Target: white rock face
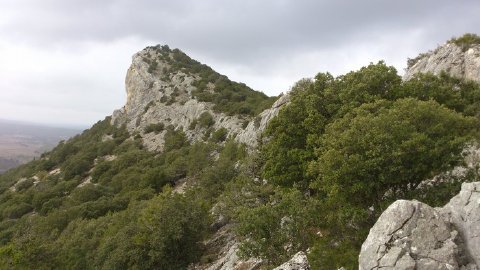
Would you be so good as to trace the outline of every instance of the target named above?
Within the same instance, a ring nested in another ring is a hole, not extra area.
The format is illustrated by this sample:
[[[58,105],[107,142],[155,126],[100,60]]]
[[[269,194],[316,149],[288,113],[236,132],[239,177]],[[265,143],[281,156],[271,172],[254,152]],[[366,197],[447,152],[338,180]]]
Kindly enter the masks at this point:
[[[472,45],[472,47],[465,51],[460,47],[453,43],[447,43],[444,45],[439,47],[435,50],[427,53],[417,61],[414,65],[407,69],[403,79],[408,80],[412,78],[415,73],[432,73],[435,75],[439,75],[443,70],[454,77],[463,78],[480,82],[480,45]]]
[[[273,269],[276,270],[310,270],[310,266],[307,257],[305,253],[301,251],[296,254],[287,262]]]
[[[480,182],[473,183],[463,183],[461,191],[458,195],[451,199],[449,203],[439,210],[443,214],[443,218],[452,224],[464,240],[466,249],[466,254],[468,254],[480,269]]]
[[[480,269],[480,182],[475,183],[463,183],[461,192],[442,208],[435,209],[421,202],[401,200],[395,202],[386,209],[372,228],[366,240],[362,246],[359,258],[359,268],[364,270],[377,269],[459,269]]]
[[[136,132],[140,133],[147,148],[152,151],[159,151],[163,149],[165,131],[156,134],[152,132],[145,135],[144,130],[149,124],[163,123],[165,127],[172,125],[176,129],[181,129],[185,132],[188,139],[192,141],[202,140],[205,129],[197,126],[193,129],[189,126],[205,112],[210,112],[215,122],[212,128],[216,130],[223,128],[227,129],[229,136],[235,136],[237,141],[245,144],[251,148],[256,147],[258,135],[266,128],[267,124],[289,100],[289,95],[284,95],[270,108],[261,113],[258,117],[236,116],[230,116],[223,113],[214,113],[213,108],[214,104],[206,102],[199,102],[191,94],[196,88],[190,84],[199,78],[194,75],[186,74],[181,71],[171,73],[164,71],[169,69],[169,63],[159,60],[157,68],[153,71],[149,71],[149,64],[144,59],[155,57],[159,54],[155,49],[149,47],[135,54],[132,58],[132,63],[127,73],[126,80],[127,101],[124,107],[114,112],[112,116],[112,124],[125,124],[130,133]],[[247,126],[243,127],[245,122],[249,122]],[[175,101],[169,102],[173,96]]]
[[[257,144],[257,140],[261,133],[266,129],[268,124],[279,112],[282,107],[286,105],[290,102],[290,96],[291,95],[287,94],[282,96],[274,103],[270,109],[266,109],[258,116],[257,120],[250,121],[247,127],[243,130],[239,132],[236,138],[240,143],[244,143],[249,146],[255,147]]]

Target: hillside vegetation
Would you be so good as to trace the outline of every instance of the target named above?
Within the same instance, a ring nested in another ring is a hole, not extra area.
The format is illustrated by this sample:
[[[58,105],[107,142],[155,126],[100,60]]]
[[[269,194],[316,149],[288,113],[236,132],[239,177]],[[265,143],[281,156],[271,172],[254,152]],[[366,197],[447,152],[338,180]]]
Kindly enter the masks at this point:
[[[185,269],[192,263],[209,263],[215,255],[202,244],[215,233],[215,227],[211,225],[220,215],[233,226],[236,234],[241,241],[241,255],[247,258],[253,256],[264,259],[266,268],[283,262],[298,251],[310,249],[309,258],[313,269],[356,268],[359,249],[369,230],[384,208],[397,199],[417,199],[433,205],[441,205],[459,190],[460,182],[478,180],[479,171],[470,171],[457,180],[431,185],[419,185],[423,181],[463,163],[462,150],[477,140],[480,114],[480,85],[443,75],[437,76],[421,74],[404,83],[394,68],[380,62],[338,77],[325,73],[298,82],[291,91],[291,102],[270,122],[259,149],[249,153],[223,131],[204,142],[190,143],[182,131],[171,126],[150,126],[148,132],[166,131],[164,152],[154,153],[144,150],[140,134],[129,134],[124,126],[111,126],[109,117],[81,134],[59,145],[40,159],[0,175],[0,269]],[[243,90],[247,87],[238,83],[222,88],[222,78],[206,66],[198,65],[186,58],[175,67],[201,74],[202,81],[216,84],[214,93],[206,91],[199,83],[196,98],[213,100],[220,110],[235,113],[257,114],[268,100],[262,94]],[[171,56],[183,58],[184,54],[161,47]],[[186,190],[178,188],[181,181],[188,183]],[[208,116],[197,124],[208,124]]]
[[[209,142],[190,144],[182,132],[169,129],[166,136],[165,151],[160,154],[151,153],[143,149],[139,138],[131,139],[124,128],[111,126],[108,117],[80,135],[61,144],[38,160],[11,171],[0,177],[0,211],[1,215],[0,232],[0,268],[5,269],[17,268],[42,269],[62,268],[71,269],[125,269],[129,268],[152,269],[184,269],[190,263],[198,261],[202,254],[201,240],[210,233],[209,225],[211,220],[208,210],[225,183],[235,175],[234,163],[245,155],[243,148],[230,141],[221,146]],[[177,180],[186,177],[197,187],[182,194],[176,193],[170,188]],[[18,179],[22,180],[10,188]],[[218,154],[218,160],[212,157]]]
[[[431,75],[420,74],[410,81],[402,82],[395,69],[380,62],[335,78],[327,73],[320,73],[312,80],[301,80],[292,88],[292,102],[271,121],[265,135],[269,141],[261,147],[255,161],[255,175],[267,181],[260,184],[239,177],[229,187],[223,198],[230,207],[227,212],[237,225],[237,233],[243,239],[242,250],[244,255],[264,258],[274,265],[285,261],[298,251],[310,249],[309,259],[314,269],[337,269],[342,266],[352,269],[358,268],[357,260],[360,247],[377,218],[389,204],[398,199],[417,199],[435,206],[444,204],[459,191],[461,182],[478,180],[478,169],[471,170],[459,179],[419,187],[420,183],[450,169],[462,162],[462,152],[465,145],[478,140],[478,133],[480,110],[480,88],[478,84],[455,79],[444,74],[439,77]]]
[[[452,43],[457,45],[457,46],[461,47],[463,51],[466,51],[474,45],[479,45],[480,43],[480,36],[477,35],[472,33],[467,33],[460,37],[454,37],[449,40],[448,43]]]

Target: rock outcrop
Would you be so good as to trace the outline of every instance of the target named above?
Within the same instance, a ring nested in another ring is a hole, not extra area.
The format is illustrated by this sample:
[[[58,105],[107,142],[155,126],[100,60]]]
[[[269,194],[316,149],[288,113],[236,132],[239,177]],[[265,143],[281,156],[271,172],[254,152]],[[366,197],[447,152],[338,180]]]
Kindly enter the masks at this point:
[[[439,210],[443,217],[447,222],[451,223],[465,242],[465,255],[468,255],[472,259],[476,266],[480,268],[480,182],[474,183],[463,183],[461,192],[458,195],[451,199],[449,203]]]
[[[420,202],[401,200],[397,201],[387,208],[372,228],[366,240],[363,244],[359,258],[359,268],[365,270],[385,268],[383,269],[480,269],[480,182],[475,183],[463,183],[461,192],[442,208],[433,208]]]
[[[172,126],[177,130],[182,129],[190,141],[202,140],[207,129],[193,125],[203,113],[208,112],[213,118],[213,125],[208,128],[214,131],[224,128],[228,131],[227,136],[234,136],[238,142],[244,143],[248,146],[254,148],[257,144],[257,140],[262,131],[266,128],[267,124],[289,100],[289,95],[284,95],[277,100],[271,108],[265,110],[256,117],[245,115],[229,115],[213,110],[215,104],[208,102],[202,102],[195,98],[193,92],[197,89],[193,83],[201,78],[197,73],[182,69],[177,70],[173,69],[174,59],[166,61],[165,51],[160,50],[161,47],[148,47],[132,56],[132,63],[126,75],[126,81],[127,101],[124,107],[114,112],[112,116],[112,123],[119,125],[125,124],[131,134],[137,133],[141,135],[146,148],[152,151],[159,151],[163,149],[165,130],[156,133],[152,132],[146,133],[145,128],[152,124],[160,124],[165,127]],[[213,93],[213,85],[206,86]]]
[[[251,258],[244,260],[238,256],[237,252],[239,251],[239,244],[232,231],[231,225],[226,225],[219,229],[205,244],[206,248],[213,257],[209,262],[192,265],[188,270],[253,270],[257,269],[264,264],[262,260],[255,258]]]
[[[273,269],[276,270],[310,270],[310,266],[307,257],[305,253],[301,251],[301,252],[296,253],[289,261]]]
[[[448,42],[432,51],[420,55],[416,58],[409,61],[409,67],[407,68],[403,79],[408,80],[412,78],[415,73],[431,73],[438,76],[441,72],[445,72],[454,77],[462,78],[475,81],[480,82],[480,44],[472,45],[467,49],[461,47],[452,42]]]

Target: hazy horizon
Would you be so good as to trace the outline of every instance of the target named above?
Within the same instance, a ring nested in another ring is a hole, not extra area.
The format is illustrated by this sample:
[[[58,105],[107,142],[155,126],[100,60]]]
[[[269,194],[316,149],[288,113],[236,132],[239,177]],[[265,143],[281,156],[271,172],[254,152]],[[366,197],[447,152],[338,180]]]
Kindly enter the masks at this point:
[[[62,124],[48,123],[36,122],[25,120],[20,120],[10,119],[0,118],[0,124],[3,123],[8,123],[22,125],[35,127],[36,126],[44,128],[62,129],[66,130],[75,131],[81,131],[90,127],[89,125],[76,125]],[[102,119],[97,119],[100,120],[104,120]]]

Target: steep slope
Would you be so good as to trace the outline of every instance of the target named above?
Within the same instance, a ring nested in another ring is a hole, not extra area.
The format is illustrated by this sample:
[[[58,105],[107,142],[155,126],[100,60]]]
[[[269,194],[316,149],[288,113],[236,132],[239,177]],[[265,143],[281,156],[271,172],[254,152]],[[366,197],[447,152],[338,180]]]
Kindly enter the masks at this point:
[[[477,81],[480,82],[480,37],[473,34],[467,34],[461,37],[452,39],[443,45],[432,51],[421,54],[417,57],[408,61],[408,67],[403,78],[404,80],[408,80],[412,78],[414,74],[421,73],[432,73],[438,76],[441,72],[445,72],[454,77]]]
[[[262,131],[268,122],[290,100],[287,94],[276,101],[239,83],[234,82],[192,59],[177,49],[171,50],[166,46],[148,47],[134,55],[126,80],[127,101],[124,107],[74,138],[62,143],[38,159],[0,176],[0,268],[58,268],[85,269],[90,267],[108,269],[142,268],[185,269],[189,264],[201,262],[196,269],[236,266],[258,265],[262,261],[252,260],[242,261],[236,254],[238,243],[229,226],[215,222],[217,215],[209,212],[224,189],[243,169],[246,155],[245,146],[253,150]],[[224,248],[228,255],[222,255]]]
[[[126,77],[127,102],[123,108],[113,113],[112,122],[118,125],[125,124],[130,133],[137,133],[141,135],[145,146],[150,150],[158,151],[163,149],[164,138],[167,126],[171,125],[176,129],[182,129],[190,141],[199,141],[206,140],[217,132],[225,138],[230,136],[235,137],[238,142],[246,144],[251,147],[255,147],[258,135],[262,132],[268,122],[288,100],[288,96],[284,96],[274,104],[275,98],[269,98],[262,93],[253,90],[243,84],[230,81],[227,77],[217,73],[207,66],[193,60],[178,49],[170,50],[168,46],[148,47],[135,54]],[[148,127],[154,128],[156,132],[152,132]]]

